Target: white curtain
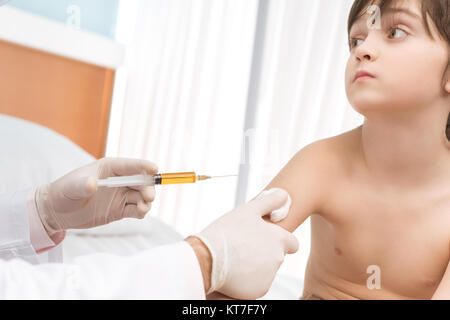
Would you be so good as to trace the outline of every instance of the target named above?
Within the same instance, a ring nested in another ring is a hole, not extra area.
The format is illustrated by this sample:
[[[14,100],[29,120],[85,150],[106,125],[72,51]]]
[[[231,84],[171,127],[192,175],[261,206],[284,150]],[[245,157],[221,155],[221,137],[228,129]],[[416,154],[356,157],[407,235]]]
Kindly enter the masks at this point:
[[[344,78],[346,65],[349,55],[347,40],[347,19],[353,0],[321,0],[317,1],[301,0],[269,0],[263,41],[258,84],[252,87],[255,92],[249,95],[254,97],[256,106],[253,131],[249,133],[253,145],[250,149],[250,164],[241,179],[247,186],[238,197],[249,200],[260,192],[292,157],[298,151],[308,144],[321,139],[337,135],[363,124],[363,117],[352,109],[346,97]],[[303,277],[310,248],[310,221],[308,219],[295,233],[300,243],[299,253],[288,256],[280,269],[280,273]]]
[[[161,172],[195,171],[200,174],[215,175],[238,174],[251,61],[258,4],[258,0],[127,0],[121,2],[117,32],[119,40],[126,43],[127,52],[125,65],[118,73],[112,112],[107,152],[107,156],[135,157],[147,159],[156,162]],[[186,185],[174,185],[157,187],[157,196],[150,214],[174,226],[185,235],[199,231],[212,221],[234,207],[237,178],[223,178]]]
[[[364,119],[350,107],[345,95],[344,73],[348,55],[346,24],[352,0],[127,0],[121,2],[118,30],[118,35],[127,46],[126,64],[118,73],[108,141],[107,155],[145,158],[157,162],[161,172],[194,170],[206,174],[237,174],[243,159],[250,162],[246,170],[241,172],[239,189],[235,178],[203,182],[192,185],[167,186],[159,188],[151,214],[174,226],[186,235],[200,230],[214,219],[234,207],[236,195],[239,202],[252,198],[262,190],[299,149],[316,140],[336,135],[360,125]],[[287,257],[279,272],[302,278],[309,252],[309,219],[295,232],[300,242],[299,253]],[[243,131],[247,116],[254,120],[250,131]],[[241,155],[245,142],[249,142],[250,154]],[[268,15],[261,17],[261,3],[266,5]],[[262,25],[265,31],[261,38],[260,29]],[[246,111],[250,101],[254,106]]]

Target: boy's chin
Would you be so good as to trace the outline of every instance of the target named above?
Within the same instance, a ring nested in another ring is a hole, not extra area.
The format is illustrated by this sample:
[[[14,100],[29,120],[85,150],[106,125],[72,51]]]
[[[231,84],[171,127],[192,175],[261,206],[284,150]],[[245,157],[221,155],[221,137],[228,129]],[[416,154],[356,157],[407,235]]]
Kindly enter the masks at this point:
[[[355,111],[365,116],[374,115],[379,115],[385,113],[392,115],[396,114],[400,115],[404,113],[413,112],[419,109],[421,105],[427,105],[422,100],[416,99],[412,97],[400,97],[393,99],[386,99],[369,98],[353,99],[350,103]]]
[[[392,103],[389,103],[385,101],[378,101],[374,99],[363,99],[356,101],[352,101],[351,104],[354,110],[360,114],[364,116],[368,116],[374,113],[384,112],[391,111],[393,110],[393,106]]]

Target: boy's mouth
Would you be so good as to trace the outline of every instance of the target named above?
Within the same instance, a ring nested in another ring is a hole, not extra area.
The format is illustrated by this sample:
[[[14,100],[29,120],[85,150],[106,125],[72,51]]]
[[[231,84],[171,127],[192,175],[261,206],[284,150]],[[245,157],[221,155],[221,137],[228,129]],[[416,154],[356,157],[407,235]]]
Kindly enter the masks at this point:
[[[357,80],[362,81],[368,79],[375,78],[372,74],[364,70],[361,70],[357,72],[354,78],[353,82],[356,82]]]

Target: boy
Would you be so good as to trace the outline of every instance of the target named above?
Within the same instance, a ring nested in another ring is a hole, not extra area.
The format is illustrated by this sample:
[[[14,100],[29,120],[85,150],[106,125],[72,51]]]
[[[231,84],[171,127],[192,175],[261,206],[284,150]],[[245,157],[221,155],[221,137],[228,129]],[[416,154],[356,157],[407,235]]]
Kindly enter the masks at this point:
[[[289,217],[277,224],[290,231],[294,230],[311,215],[311,250],[306,270],[303,299],[450,299],[450,143],[445,131],[450,111],[450,38],[449,0],[402,0],[384,1],[356,0],[350,13],[349,26],[350,57],[347,66],[345,80],[347,97],[355,110],[365,116],[364,125],[341,135],[313,143],[300,150],[265,189],[280,187],[288,191],[292,199]]]

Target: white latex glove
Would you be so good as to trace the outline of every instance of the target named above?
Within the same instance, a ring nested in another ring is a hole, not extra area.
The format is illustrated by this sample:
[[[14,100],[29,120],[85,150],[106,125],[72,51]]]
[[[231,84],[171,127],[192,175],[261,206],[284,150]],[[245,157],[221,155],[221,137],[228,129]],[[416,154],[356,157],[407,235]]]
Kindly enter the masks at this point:
[[[97,180],[113,176],[121,176],[136,175],[144,173],[155,174],[158,170],[155,164],[146,160],[117,158],[105,158],[75,170],[53,182],[39,187],[35,194],[35,199],[38,213],[49,235],[68,229],[83,229],[103,225],[124,218],[143,218],[150,209],[155,196],[155,186],[110,188],[105,187],[97,188]]]
[[[279,268],[284,260],[285,254],[291,254],[297,252],[299,244],[295,236],[281,227],[263,220],[264,216],[281,207],[288,201],[288,193],[284,190],[278,190],[260,195],[252,201],[238,207],[215,221],[203,231],[195,236],[202,240],[211,252],[212,262],[211,287],[207,294],[216,291],[233,298],[240,299],[254,299],[262,297],[269,289]]]

